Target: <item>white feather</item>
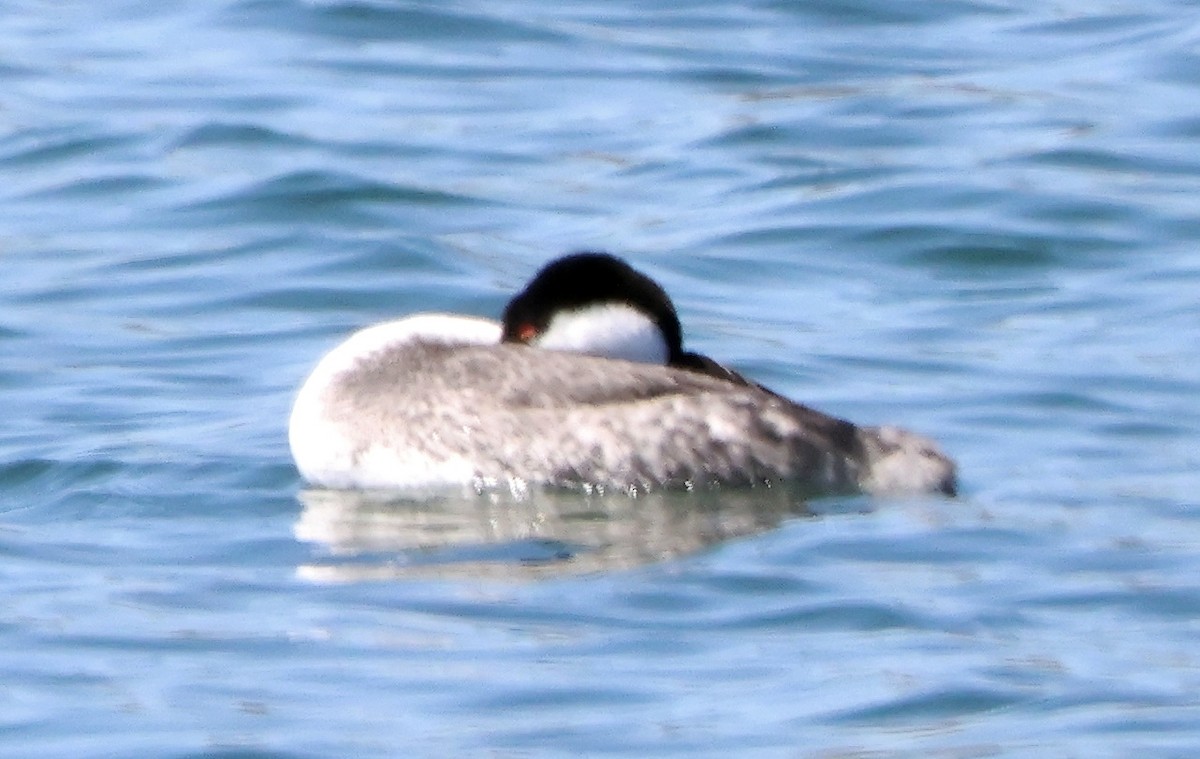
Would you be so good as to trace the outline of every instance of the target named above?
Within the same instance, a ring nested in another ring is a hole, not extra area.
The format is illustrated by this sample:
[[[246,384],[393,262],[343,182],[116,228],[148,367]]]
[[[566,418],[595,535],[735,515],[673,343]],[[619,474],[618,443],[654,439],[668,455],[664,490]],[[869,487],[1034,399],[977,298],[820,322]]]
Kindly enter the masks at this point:
[[[537,347],[550,350],[572,352],[652,364],[665,364],[668,357],[668,347],[659,327],[644,312],[622,303],[608,303],[602,305],[558,312],[552,318],[546,329],[531,342]]]
[[[418,338],[451,344],[497,344],[501,335],[501,325],[491,320],[447,314],[427,313],[374,325],[358,331],[323,357],[298,392],[289,423],[289,443],[299,471],[306,480],[334,487],[367,487],[384,485],[398,479],[435,484],[447,481],[463,481],[472,470],[466,462],[440,462],[435,465],[416,454],[398,469],[396,461],[381,462],[371,451],[357,452],[345,435],[345,428],[332,417],[326,401],[327,390],[344,376],[352,372],[367,358],[381,351],[411,343]],[[363,461],[355,462],[356,454]]]

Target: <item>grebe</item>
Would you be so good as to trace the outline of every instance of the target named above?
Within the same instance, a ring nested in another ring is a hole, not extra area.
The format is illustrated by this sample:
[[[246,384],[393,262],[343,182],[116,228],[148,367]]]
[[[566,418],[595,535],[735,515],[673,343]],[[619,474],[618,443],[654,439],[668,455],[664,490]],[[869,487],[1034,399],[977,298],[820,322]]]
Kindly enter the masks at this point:
[[[811,494],[854,492],[884,494],[956,492],[956,467],[931,441],[896,427],[861,427],[788,400],[703,355],[683,350],[681,326],[672,301],[658,284],[617,257],[601,253],[578,253],[549,262],[505,308],[503,322],[446,314],[421,314],[364,328],[323,357],[299,391],[290,420],[289,441],[299,472],[313,486],[343,489],[425,490],[465,484],[476,489],[545,486],[634,493],[651,489],[790,483]]]

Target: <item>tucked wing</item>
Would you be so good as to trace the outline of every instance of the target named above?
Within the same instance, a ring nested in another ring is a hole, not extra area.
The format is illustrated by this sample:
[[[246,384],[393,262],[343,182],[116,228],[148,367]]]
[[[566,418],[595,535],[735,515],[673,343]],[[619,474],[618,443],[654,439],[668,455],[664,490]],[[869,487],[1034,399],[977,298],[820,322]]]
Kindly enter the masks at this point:
[[[512,346],[452,346],[432,344],[399,347],[367,358],[331,388],[330,403],[355,438],[358,455],[377,455],[380,448],[395,452],[398,460],[467,461],[481,480],[523,478],[557,484],[595,485],[622,488],[720,483],[739,484],[782,478],[807,480],[824,490],[856,487],[860,449],[854,425],[789,402],[757,387],[672,368]]]

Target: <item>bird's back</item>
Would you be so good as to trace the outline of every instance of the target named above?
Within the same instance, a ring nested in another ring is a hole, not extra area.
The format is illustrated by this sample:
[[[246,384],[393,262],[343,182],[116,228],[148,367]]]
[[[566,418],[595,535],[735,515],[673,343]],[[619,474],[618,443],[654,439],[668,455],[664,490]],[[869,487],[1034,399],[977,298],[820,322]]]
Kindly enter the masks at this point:
[[[314,484],[336,487],[393,487],[465,480],[487,486],[515,482],[622,490],[719,484],[740,485],[788,479],[816,492],[886,489],[897,478],[872,476],[885,457],[888,471],[922,469],[903,489],[951,491],[954,466],[927,441],[901,431],[881,443],[876,432],[793,403],[760,388],[681,369],[509,345],[457,345],[417,340],[379,350],[327,379],[309,413],[293,416],[293,437],[319,435],[326,458],[303,473]]]

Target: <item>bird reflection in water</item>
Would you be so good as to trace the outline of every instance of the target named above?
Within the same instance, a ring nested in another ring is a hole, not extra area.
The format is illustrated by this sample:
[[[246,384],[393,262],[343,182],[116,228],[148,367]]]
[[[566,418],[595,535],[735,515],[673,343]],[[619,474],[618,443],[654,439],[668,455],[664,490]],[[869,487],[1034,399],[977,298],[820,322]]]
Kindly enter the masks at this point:
[[[297,538],[318,546],[312,561],[298,568],[299,577],[318,582],[344,582],[411,577],[470,577],[516,580],[626,569],[680,557],[731,539],[758,534],[776,528],[786,519],[811,515],[804,498],[792,489],[776,485],[747,489],[619,494],[590,494],[533,489],[518,493],[492,493],[414,498],[381,493],[311,489],[301,492],[302,512],[293,529]]]

